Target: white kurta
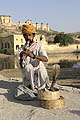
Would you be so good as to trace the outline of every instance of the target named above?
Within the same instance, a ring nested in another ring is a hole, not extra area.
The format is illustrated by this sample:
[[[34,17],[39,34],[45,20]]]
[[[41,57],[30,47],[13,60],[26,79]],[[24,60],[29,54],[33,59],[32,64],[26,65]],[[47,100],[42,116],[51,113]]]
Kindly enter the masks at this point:
[[[49,81],[49,78],[45,67],[42,61],[41,61],[37,59],[33,59],[28,56],[27,55],[24,59],[24,67],[22,69],[22,75],[23,83],[26,87],[27,86],[31,85],[32,90],[34,90],[36,88],[40,87],[47,81]],[[29,50],[35,55],[40,56],[44,56],[48,58],[48,57],[43,46],[38,42],[35,42],[30,46]],[[19,51],[19,55],[18,60],[19,58],[19,64],[20,62],[20,52],[23,51],[24,46],[20,48]]]

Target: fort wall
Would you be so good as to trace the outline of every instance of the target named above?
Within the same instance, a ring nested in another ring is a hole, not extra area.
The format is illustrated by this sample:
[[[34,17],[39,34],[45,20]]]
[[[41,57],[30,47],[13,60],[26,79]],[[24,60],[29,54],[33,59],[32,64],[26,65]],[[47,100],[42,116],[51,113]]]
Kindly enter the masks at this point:
[[[73,44],[66,46],[64,46],[60,47],[59,44],[49,44],[45,46],[45,48],[48,54],[49,53],[70,53],[71,52],[80,51],[80,44]]]

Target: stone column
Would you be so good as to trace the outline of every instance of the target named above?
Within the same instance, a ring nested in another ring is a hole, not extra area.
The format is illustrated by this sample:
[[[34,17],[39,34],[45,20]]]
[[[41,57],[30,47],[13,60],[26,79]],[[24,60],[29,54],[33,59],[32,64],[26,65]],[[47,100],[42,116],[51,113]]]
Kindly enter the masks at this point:
[[[11,23],[11,17],[9,15],[9,23]]]
[[[3,17],[1,17],[1,24],[3,24]]]
[[[46,26],[48,32],[49,30],[49,24],[47,22]]]
[[[41,30],[44,30],[44,25],[45,24],[41,23]]]
[[[38,23],[36,21],[36,30],[38,30]]]

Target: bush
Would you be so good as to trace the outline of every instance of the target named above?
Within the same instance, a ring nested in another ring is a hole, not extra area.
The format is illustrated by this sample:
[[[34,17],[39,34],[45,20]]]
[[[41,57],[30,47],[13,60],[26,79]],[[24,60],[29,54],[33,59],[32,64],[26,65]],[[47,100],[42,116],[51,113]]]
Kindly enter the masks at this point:
[[[80,41],[78,40],[73,40],[73,43],[78,43],[76,44],[80,43]]]
[[[57,34],[54,39],[54,43],[60,43],[60,46],[67,46],[68,44],[72,44],[73,42],[73,38],[69,35],[62,33],[58,34]]]
[[[52,34],[52,32],[47,32],[47,36],[51,36]]]

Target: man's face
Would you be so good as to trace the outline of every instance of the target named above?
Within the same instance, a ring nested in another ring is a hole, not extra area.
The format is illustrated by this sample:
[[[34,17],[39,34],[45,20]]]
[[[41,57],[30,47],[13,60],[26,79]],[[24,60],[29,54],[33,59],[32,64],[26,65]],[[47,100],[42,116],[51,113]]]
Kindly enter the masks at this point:
[[[31,41],[33,40],[34,36],[31,32],[30,34],[23,34],[24,37],[27,42],[28,40]]]

